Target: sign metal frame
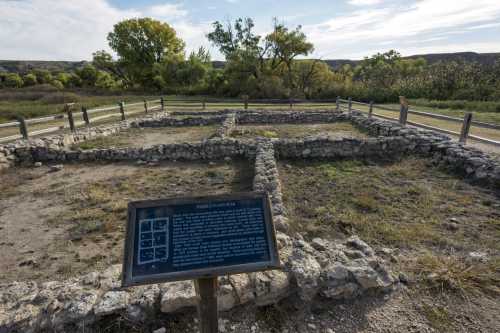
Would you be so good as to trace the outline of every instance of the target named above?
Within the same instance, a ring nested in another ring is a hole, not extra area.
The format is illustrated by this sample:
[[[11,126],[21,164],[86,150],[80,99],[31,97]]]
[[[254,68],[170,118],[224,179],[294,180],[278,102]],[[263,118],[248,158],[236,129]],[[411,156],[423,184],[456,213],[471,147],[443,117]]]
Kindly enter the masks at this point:
[[[276,269],[282,269],[279,257],[275,230],[272,215],[270,200],[268,194],[264,192],[249,192],[247,193],[235,193],[219,195],[190,197],[171,198],[156,200],[137,201],[128,203],[128,217],[124,251],[124,257],[122,273],[122,286],[125,287],[149,284],[193,279],[212,278],[223,275],[246,273]],[[269,252],[270,260],[258,262],[232,265],[216,265],[209,267],[148,275],[138,276],[133,276],[133,265],[134,257],[137,210],[139,209],[188,204],[205,204],[230,201],[249,200],[253,200],[258,199],[262,200],[262,204],[264,221],[267,237],[267,245]]]

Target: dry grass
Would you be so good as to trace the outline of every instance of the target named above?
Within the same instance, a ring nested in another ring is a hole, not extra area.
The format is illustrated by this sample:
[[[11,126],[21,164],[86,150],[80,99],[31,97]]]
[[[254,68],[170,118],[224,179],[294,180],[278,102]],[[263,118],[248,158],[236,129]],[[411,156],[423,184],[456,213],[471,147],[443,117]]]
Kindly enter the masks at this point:
[[[367,136],[361,132],[348,122],[335,122],[337,123],[317,124],[286,124],[264,125],[239,125],[231,134],[232,137],[243,138],[253,138],[257,137],[276,138],[294,138],[322,134],[327,134],[331,136],[341,138],[345,137],[364,138]]]
[[[462,257],[455,255],[444,256],[428,252],[415,258],[409,266],[411,271],[415,276],[417,280],[422,282],[431,290],[441,292],[458,292],[463,294],[482,292],[500,295],[500,262],[499,258],[495,258],[486,262],[473,262]]]
[[[131,129],[121,132],[117,134],[105,137],[100,137],[82,142],[72,146],[72,150],[80,149],[84,150],[95,149],[100,149],[114,147],[118,148],[151,146],[157,144],[167,144],[181,142],[195,142],[210,138],[215,132],[216,126],[194,126],[192,127],[167,127],[163,128]]]
[[[292,228],[308,238],[321,237],[336,239],[356,234],[375,247],[390,247],[398,249],[404,259],[396,269],[412,274],[429,289],[449,291],[494,291],[492,286],[499,283],[500,272],[498,252],[500,248],[500,201],[493,192],[475,187],[430,166],[427,161],[410,158],[398,162],[380,163],[353,161],[282,163],[280,167],[280,175],[283,181],[284,201],[289,214]],[[479,251],[493,254],[487,264],[469,263],[464,259],[470,251]]]
[[[422,307],[422,311],[424,315],[431,325],[434,328],[440,332],[447,332],[451,329],[452,323],[452,319],[448,311],[443,307],[439,306],[435,306],[424,303]]]

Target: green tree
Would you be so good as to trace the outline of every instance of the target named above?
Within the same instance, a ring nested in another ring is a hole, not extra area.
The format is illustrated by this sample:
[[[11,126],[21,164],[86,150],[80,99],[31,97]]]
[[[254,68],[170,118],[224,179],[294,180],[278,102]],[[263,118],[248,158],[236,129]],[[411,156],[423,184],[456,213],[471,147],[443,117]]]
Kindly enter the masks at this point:
[[[301,55],[306,56],[314,50],[313,44],[307,41],[307,37],[301,30],[301,26],[299,26],[295,29],[291,30],[282,24],[279,24],[275,18],[274,23],[274,30],[266,38],[266,40],[270,46],[270,52],[272,56],[272,61],[281,63],[285,65],[287,73],[288,86],[292,89],[296,88],[293,75],[293,63],[296,57]]]
[[[185,85],[192,86],[199,85],[203,85],[206,77],[208,73],[212,67],[209,53],[201,46],[197,52],[192,52],[189,56],[187,60],[181,63],[177,72],[177,79],[180,84]]]
[[[4,81],[4,85],[5,87],[14,88],[19,88],[23,86],[23,80],[19,74],[15,73],[7,73],[5,76]]]
[[[49,84],[51,83],[53,79],[52,75],[48,70],[40,69],[35,69],[33,72],[36,76],[39,84]]]
[[[54,79],[50,84],[56,88],[60,90],[64,89],[64,86],[62,82],[56,79]]]
[[[74,88],[82,87],[83,82],[79,75],[75,73],[71,73],[69,76],[67,83],[67,87]]]
[[[95,86],[96,82],[98,78],[98,71],[94,66],[90,64],[86,64],[83,68],[77,70],[77,74],[80,78],[83,86],[91,87]]]
[[[123,67],[123,63],[119,61],[115,61],[112,56],[112,55],[107,52],[103,50],[93,52],[93,58],[92,63],[98,70],[107,72],[113,75],[115,81],[120,80],[127,85],[132,85],[133,83],[130,77],[129,78],[126,71]]]
[[[114,27],[113,32],[108,33],[108,41],[110,46],[118,55],[120,64],[132,82],[147,87],[152,85],[153,79],[153,71],[155,64],[161,63],[171,55],[183,54],[184,50],[184,43],[181,39],[177,37],[175,30],[166,23],[154,20],[150,18],[139,18],[137,19],[130,19],[117,23]]]
[[[265,85],[266,92],[274,84],[282,84],[281,76],[286,75],[288,88],[294,88],[293,63],[296,57],[300,55],[308,55],[313,49],[313,45],[306,40],[306,36],[301,30],[300,26],[292,30],[274,21],[274,31],[264,38],[254,33],[254,24],[251,18],[239,18],[232,23],[228,22],[225,26],[218,21],[213,23],[214,30],[208,34],[208,38],[220,51],[226,57],[225,76],[229,83],[230,94],[235,95],[242,93],[255,96],[261,96],[269,94],[263,91]],[[266,83],[262,85],[264,79]]]
[[[62,86],[67,86],[71,75],[70,73],[60,72],[55,76],[55,80],[56,80],[62,83],[64,85]]]
[[[95,87],[107,90],[115,88],[117,85],[116,81],[115,81],[110,73],[103,71],[98,71],[97,78],[95,83]]]
[[[298,93],[300,93],[301,97],[312,98],[322,94],[326,90],[329,88],[332,82],[336,81],[336,75],[325,62],[318,60],[299,60],[294,63],[293,68],[294,81],[296,82]]]
[[[355,77],[366,84],[371,87],[376,87],[384,89],[388,89],[393,86],[397,79],[397,72],[396,63],[401,60],[401,55],[393,49],[385,53],[379,53],[369,58],[365,58],[355,69]]]
[[[262,41],[261,36],[254,34],[254,24],[252,18],[239,18],[233,22],[229,22],[224,26],[221,22],[217,21],[212,24],[214,29],[207,36],[209,40],[226,58],[225,74],[226,78],[230,81],[229,85],[231,90],[230,94],[235,95],[242,93],[252,95],[252,91],[255,91],[255,82],[259,80],[266,68],[266,54],[269,49],[269,45]]]
[[[24,86],[32,86],[37,84],[37,79],[36,75],[32,73],[29,73],[23,76]]]

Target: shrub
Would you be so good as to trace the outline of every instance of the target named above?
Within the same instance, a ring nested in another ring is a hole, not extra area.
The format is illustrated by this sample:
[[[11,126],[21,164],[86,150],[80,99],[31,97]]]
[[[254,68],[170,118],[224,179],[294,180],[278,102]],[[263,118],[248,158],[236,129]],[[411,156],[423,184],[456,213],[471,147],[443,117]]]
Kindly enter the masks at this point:
[[[5,77],[4,86],[12,88],[18,88],[22,87],[23,83],[23,81],[19,74],[15,73],[8,73]]]
[[[51,85],[60,90],[62,90],[64,87],[63,83],[61,81],[57,80],[53,80],[51,83]]]
[[[37,76],[31,73],[30,74],[26,74],[23,78],[24,84],[24,86],[33,86],[37,84]]]

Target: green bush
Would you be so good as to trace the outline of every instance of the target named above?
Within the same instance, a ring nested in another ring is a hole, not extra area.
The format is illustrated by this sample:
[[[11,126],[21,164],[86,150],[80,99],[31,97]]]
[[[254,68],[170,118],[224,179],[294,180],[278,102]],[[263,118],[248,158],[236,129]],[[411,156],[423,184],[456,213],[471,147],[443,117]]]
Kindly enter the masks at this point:
[[[4,83],[3,83],[5,87],[14,88],[19,88],[23,86],[23,80],[19,74],[15,73],[8,73],[5,77]]]
[[[32,73],[28,74],[26,74],[23,78],[25,88],[27,86],[33,86],[37,84],[37,76]]]

